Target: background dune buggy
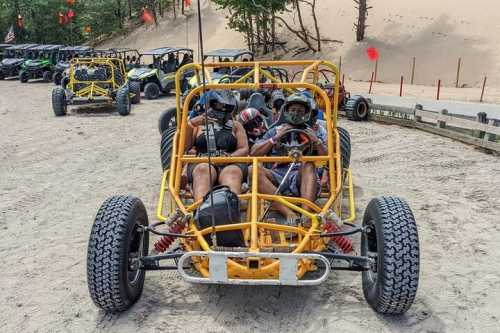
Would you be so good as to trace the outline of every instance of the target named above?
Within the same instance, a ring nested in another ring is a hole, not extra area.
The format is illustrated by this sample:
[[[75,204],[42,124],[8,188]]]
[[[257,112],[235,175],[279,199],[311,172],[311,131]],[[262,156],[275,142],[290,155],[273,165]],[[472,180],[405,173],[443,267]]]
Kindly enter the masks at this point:
[[[351,172],[346,161],[350,147],[348,133],[337,128],[337,117],[339,82],[338,71],[334,65],[325,61],[264,61],[259,63],[207,64],[207,67],[252,67],[253,83],[245,83],[245,78],[229,84],[212,83],[208,76],[206,87],[200,86],[192,90],[181,104],[180,81],[183,71],[194,69],[198,77],[202,69],[199,64],[185,65],[176,75],[176,87],[177,119],[171,142],[170,167],[163,173],[157,211],[157,221],[150,225],[144,205],[138,198],[131,196],[114,196],[105,201],[97,213],[88,244],[87,271],[90,294],[95,304],[107,311],[122,311],[130,307],[141,295],[146,271],[176,269],[186,281],[197,283],[271,285],[315,285],[324,281],[332,270],[361,271],[365,298],[376,311],[386,314],[404,313],[414,301],[418,283],[419,261],[419,247],[416,223],[408,204],[404,200],[394,197],[375,198],[369,203],[361,225],[352,224],[356,218]],[[189,187],[184,187],[182,180],[183,166],[189,163],[206,163],[209,159],[185,154],[186,131],[190,101],[206,89],[249,89],[308,89],[315,98],[323,100],[328,136],[328,156],[306,156],[293,145],[286,156],[240,157],[211,157],[211,164],[249,163],[253,166],[252,177],[253,181],[249,191],[238,196],[240,201],[248,203],[241,212],[243,221],[199,229],[193,215],[202,202],[194,202]],[[319,202],[311,202],[302,198],[258,193],[258,166],[262,163],[295,162],[313,162],[324,167],[329,176],[328,185],[323,188]],[[274,218],[263,215],[269,202],[279,202],[310,219],[311,225],[290,226],[281,224]],[[308,72],[317,72],[325,66],[335,74],[334,100],[333,107],[328,96],[315,82],[306,80]],[[267,67],[304,66],[304,74],[300,82],[281,82],[261,69]],[[242,233],[244,240],[243,246],[229,248],[214,242],[210,246],[207,238],[216,240],[220,232]],[[341,243],[346,240],[345,236],[360,233],[361,237],[360,255],[344,253]],[[149,233],[162,236],[155,244],[156,253],[149,254]],[[271,82],[261,83],[260,75],[266,76]],[[173,265],[163,265],[159,262],[174,260]],[[309,206],[311,212],[302,209],[299,204]],[[180,247],[170,247],[178,238]]]
[[[30,58],[23,63],[20,70],[19,75],[20,82],[25,83],[32,79],[38,79],[42,78],[44,82],[51,82],[57,59],[57,55],[60,49],[63,48],[63,45],[40,45],[29,50]]]
[[[68,105],[76,105],[96,103],[115,103],[117,111],[121,115],[128,115],[131,110],[131,104],[140,103],[140,91],[135,90],[129,85],[123,60],[119,58],[75,58],[71,60],[69,70],[69,81],[65,87],[59,86],[53,88],[52,95],[52,102],[53,110],[56,116],[62,116],[66,114]]]
[[[193,50],[186,48],[162,47],[143,52],[138,60],[139,64],[128,73],[129,80],[134,84],[139,84],[147,99],[157,99],[161,93],[168,94],[171,90],[175,88],[175,72],[182,66],[193,61]],[[183,77],[181,91],[187,90],[187,81],[193,74],[188,72]]]
[[[68,46],[59,50],[57,57],[57,62],[54,68],[54,73],[52,79],[55,85],[60,85],[62,80],[64,76],[67,76],[67,71],[69,68],[69,64],[70,60],[76,57],[81,57],[85,58],[90,56],[94,48],[87,46]]]
[[[37,44],[20,44],[9,47],[5,49],[2,61],[0,65],[0,80],[9,77],[14,77],[18,76],[22,65],[27,58],[29,50],[39,45]]]

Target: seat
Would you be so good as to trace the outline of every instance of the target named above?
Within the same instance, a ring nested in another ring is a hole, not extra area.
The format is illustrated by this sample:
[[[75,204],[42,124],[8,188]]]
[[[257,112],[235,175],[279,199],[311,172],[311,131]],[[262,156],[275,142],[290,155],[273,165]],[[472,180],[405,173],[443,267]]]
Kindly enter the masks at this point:
[[[257,109],[260,112],[267,118],[271,117],[272,115],[272,110],[268,108],[267,104],[266,104],[264,95],[260,93],[257,92],[252,94],[248,100],[248,107]]]

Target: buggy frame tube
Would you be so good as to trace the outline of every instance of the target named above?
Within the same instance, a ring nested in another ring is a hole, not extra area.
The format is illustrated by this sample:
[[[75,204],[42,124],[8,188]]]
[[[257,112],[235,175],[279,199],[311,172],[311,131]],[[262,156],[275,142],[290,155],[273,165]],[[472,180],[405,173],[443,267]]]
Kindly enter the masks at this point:
[[[302,157],[300,161],[328,162],[330,179],[330,198],[324,206],[320,207],[311,202],[297,198],[293,201],[285,197],[274,195],[267,195],[258,193],[258,168],[260,163],[273,161],[292,162],[290,157],[274,157],[270,156],[233,158],[223,157],[215,157],[211,159],[212,163],[225,164],[239,162],[253,163],[253,174],[252,191],[250,195],[242,195],[251,200],[250,222],[234,225],[236,229],[250,228],[250,251],[254,253],[258,252],[258,228],[295,232],[304,236],[292,253],[302,253],[312,236],[317,236],[319,224],[318,215],[327,212],[336,201],[342,187],[339,135],[336,127],[339,87],[339,72],[335,65],[326,61],[262,61],[256,62],[215,63],[204,65],[208,68],[223,67],[253,67],[254,83],[243,83],[213,84],[208,74],[206,86],[199,86],[190,91],[181,105],[180,81],[184,72],[191,69],[195,69],[197,77],[202,67],[198,64],[188,64],[179,69],[176,73],[177,132],[175,136],[170,169],[175,172],[165,172],[162,178],[161,192],[165,192],[168,187],[170,196],[182,213],[188,214],[197,207],[199,202],[186,207],[179,195],[182,169],[185,163],[203,163],[207,159],[203,157],[194,157],[184,154],[185,149],[187,120],[190,102],[194,96],[201,94],[204,89],[238,89],[251,88],[256,89],[263,88],[284,89],[291,90],[299,88],[305,88],[311,90],[317,98],[321,98],[324,102],[328,136],[328,156],[314,156]],[[333,110],[330,100],[326,92],[316,85],[305,81],[297,82],[281,82],[277,79],[273,80],[271,75],[262,70],[264,76],[274,82],[270,83],[260,83],[261,66],[307,66],[303,74],[303,80],[311,70],[315,70],[314,79],[316,82],[319,66],[324,66],[330,69],[335,76],[335,82]],[[269,224],[258,221],[258,200],[276,201],[295,211],[299,212],[311,219],[312,224],[308,231],[298,227],[288,227]],[[188,233],[192,233],[197,239],[202,250],[211,251],[210,247],[204,238],[204,231],[199,231],[191,220]],[[158,219],[166,220],[162,213],[165,196],[160,194],[157,211]],[[314,213],[309,212],[294,204],[294,202],[308,205],[313,208]],[[279,263],[274,262],[262,268],[265,272],[275,268]],[[228,267],[245,267],[231,260],[228,260]],[[354,207],[351,199],[353,196],[350,191],[351,219],[356,217],[352,214]],[[216,227],[216,230],[231,230],[230,225],[224,228]],[[202,269],[202,275],[208,274],[207,269]]]

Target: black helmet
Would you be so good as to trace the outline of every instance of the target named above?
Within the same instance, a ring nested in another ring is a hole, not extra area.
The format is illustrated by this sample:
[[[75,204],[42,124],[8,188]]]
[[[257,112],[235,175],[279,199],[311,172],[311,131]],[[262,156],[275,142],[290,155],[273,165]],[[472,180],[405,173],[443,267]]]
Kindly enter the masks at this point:
[[[287,122],[293,125],[300,125],[304,124],[310,120],[311,116],[311,110],[312,108],[310,99],[302,94],[296,93],[297,94],[290,95],[285,103],[284,108],[284,116]],[[302,115],[295,113],[289,112],[289,107],[294,104],[302,104],[305,108],[305,113]]]
[[[216,111],[220,111],[228,113],[231,113],[237,110],[238,103],[231,91],[225,90],[215,90],[208,92],[208,103],[210,108]]]

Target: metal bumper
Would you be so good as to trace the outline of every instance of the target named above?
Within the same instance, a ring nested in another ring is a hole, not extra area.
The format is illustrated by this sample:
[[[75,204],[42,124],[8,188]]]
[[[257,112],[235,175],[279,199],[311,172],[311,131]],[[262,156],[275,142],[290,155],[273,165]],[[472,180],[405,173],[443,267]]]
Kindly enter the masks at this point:
[[[185,281],[194,283],[215,284],[257,285],[277,285],[300,286],[309,286],[318,285],[326,280],[331,270],[330,263],[326,257],[318,254],[302,254],[280,253],[261,253],[239,252],[220,252],[195,251],[188,252],[181,256],[178,263],[178,272]],[[279,279],[236,279],[228,277],[227,264],[228,258],[257,258],[255,259],[265,258],[278,259],[280,268],[279,275]],[[298,279],[297,274],[298,260],[309,259],[323,262],[325,271],[319,278],[311,279]],[[192,257],[208,257],[209,259],[209,272],[210,276],[208,278],[189,275],[184,269],[186,260]]]

